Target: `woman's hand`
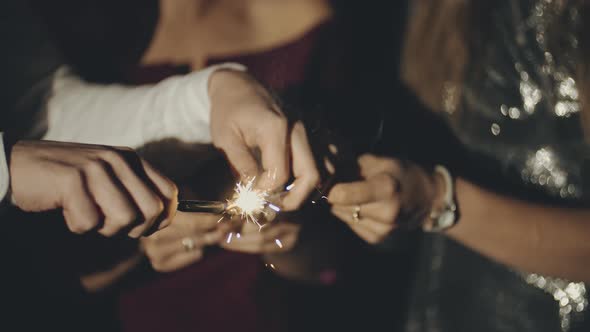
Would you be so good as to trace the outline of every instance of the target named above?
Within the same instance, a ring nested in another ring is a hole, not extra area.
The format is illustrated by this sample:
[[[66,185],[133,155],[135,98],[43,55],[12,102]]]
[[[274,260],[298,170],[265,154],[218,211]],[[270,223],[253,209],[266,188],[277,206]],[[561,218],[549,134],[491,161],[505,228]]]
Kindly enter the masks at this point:
[[[333,187],[328,196],[328,200],[332,205],[332,213],[350,226],[353,231],[366,241],[373,244],[379,243],[389,235],[398,225],[397,221],[402,211],[405,218],[418,219],[419,224],[424,221],[440,194],[439,186],[434,176],[428,174],[421,168],[415,165],[402,167],[401,163],[395,159],[379,157],[367,154],[359,158],[359,163],[362,181],[338,184]]]
[[[257,186],[267,190],[282,188],[289,179],[291,173],[295,178],[293,188],[283,199],[282,206],[284,210],[293,210],[298,208],[319,182],[319,174],[307,138],[305,129],[301,121],[289,127],[287,119],[269,93],[258,83],[245,73],[228,70],[219,70],[211,76],[210,86],[211,106],[211,136],[214,145],[225,153],[230,163],[242,178],[257,177]],[[260,151],[261,166],[258,162],[256,150]]]
[[[206,246],[218,244],[221,241],[228,229],[224,223],[218,223],[219,216],[214,214],[198,213],[189,213],[178,212],[170,225],[170,226],[155,233],[150,236],[141,239],[142,248],[149,259],[154,269],[160,272],[168,272],[180,269],[198,261],[203,257],[203,250]]]
[[[222,241],[221,246],[226,249],[234,251],[259,254],[282,253],[291,250],[296,244],[300,229],[300,225],[284,221],[279,221],[269,224],[261,229],[255,224],[248,222],[244,224],[239,233],[235,232],[231,234],[231,238],[228,236]]]
[[[348,224],[351,229],[366,241],[373,244],[381,241],[395,229],[395,221],[399,211],[400,203],[400,198],[398,194],[398,183],[396,179],[400,176],[401,168],[398,162],[392,159],[382,158],[371,155],[364,155],[359,158],[359,164],[363,181],[337,184],[333,187],[328,196],[328,200],[332,205],[332,213],[340,219]]]

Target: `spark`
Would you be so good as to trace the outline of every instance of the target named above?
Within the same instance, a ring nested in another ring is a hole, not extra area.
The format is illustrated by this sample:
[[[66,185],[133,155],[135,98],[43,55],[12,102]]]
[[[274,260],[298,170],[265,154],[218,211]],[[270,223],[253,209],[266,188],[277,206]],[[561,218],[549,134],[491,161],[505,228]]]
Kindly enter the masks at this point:
[[[255,177],[244,184],[242,182],[238,182],[234,190],[234,195],[228,202],[226,210],[229,214],[238,215],[243,219],[254,223],[261,228],[262,226],[258,221],[258,216],[264,213],[264,210],[270,203],[266,200],[269,195],[268,191],[258,190],[253,188]],[[276,208],[270,207],[274,209],[279,208],[273,205]]]
[[[274,265],[275,264],[270,263],[269,265],[268,263],[264,265],[267,267],[269,267],[273,269],[273,270],[276,269]]]
[[[275,205],[271,203],[268,204],[269,208],[270,208],[275,211],[278,212],[282,211],[281,210],[280,208]]]
[[[293,183],[292,183],[286,187],[286,190],[289,191],[293,188],[295,184]]]
[[[233,235],[233,233],[229,233],[228,235],[227,242],[228,244],[231,243]]]
[[[282,243],[279,239],[275,239],[275,242],[279,248],[283,248],[283,244]]]

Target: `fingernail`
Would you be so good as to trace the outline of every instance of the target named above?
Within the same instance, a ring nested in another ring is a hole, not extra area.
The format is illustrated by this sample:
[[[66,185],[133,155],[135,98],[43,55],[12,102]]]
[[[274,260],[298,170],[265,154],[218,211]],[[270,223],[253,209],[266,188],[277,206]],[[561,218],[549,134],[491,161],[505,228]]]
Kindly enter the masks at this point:
[[[338,153],[338,148],[333,144],[329,144],[328,147],[329,151],[334,155],[337,155]]]

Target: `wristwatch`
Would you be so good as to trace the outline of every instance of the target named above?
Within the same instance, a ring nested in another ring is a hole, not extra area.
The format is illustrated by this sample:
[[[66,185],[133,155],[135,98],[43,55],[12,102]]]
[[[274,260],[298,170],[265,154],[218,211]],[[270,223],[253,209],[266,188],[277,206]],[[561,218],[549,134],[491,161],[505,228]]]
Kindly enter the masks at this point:
[[[442,232],[452,227],[458,223],[460,215],[456,199],[454,180],[447,168],[441,165],[437,165],[434,169],[435,174],[439,174],[443,179],[445,185],[444,198],[443,196],[442,206],[432,210],[427,221],[422,226],[423,230],[427,232]]]

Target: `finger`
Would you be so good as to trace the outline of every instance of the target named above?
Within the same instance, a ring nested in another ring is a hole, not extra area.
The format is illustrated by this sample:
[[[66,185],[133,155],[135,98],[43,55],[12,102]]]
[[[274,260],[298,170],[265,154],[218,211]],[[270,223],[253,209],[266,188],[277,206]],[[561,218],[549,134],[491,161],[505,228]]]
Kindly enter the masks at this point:
[[[86,232],[94,228],[100,224],[103,215],[100,211],[88,189],[85,177],[81,172],[70,167],[64,167],[57,170],[63,175],[59,178],[63,178],[64,190],[62,194],[62,202],[64,219],[70,231],[79,234]]]
[[[142,160],[143,167],[148,177],[153,183],[159,191],[165,205],[164,212],[160,217],[158,224],[158,229],[166,227],[170,224],[176,214],[178,201],[178,188],[175,183],[163,175],[155,169],[146,161]]]
[[[239,175],[241,179],[250,179],[256,177],[259,173],[259,166],[251,150],[243,139],[231,136],[223,140],[225,141],[217,145],[222,150],[231,166]]]
[[[304,201],[319,183],[320,179],[319,173],[310,147],[305,129],[301,122],[297,122],[292,129],[291,138],[291,147],[293,174],[295,179],[289,192],[284,198],[282,202],[283,208],[288,211],[295,210],[299,208]]]
[[[390,198],[394,196],[399,185],[393,178],[393,177],[386,173],[381,173],[367,180],[348,183],[341,183],[334,186],[328,196],[328,200],[331,204],[340,205],[353,205],[364,204]]]
[[[175,218],[170,226],[160,230],[149,236],[148,238],[156,237],[163,241],[175,240],[181,237],[186,236],[198,235],[217,229],[219,216],[213,214],[203,213],[196,213],[178,212],[175,217]]]
[[[161,272],[170,272],[175,271],[181,269],[201,260],[203,256],[203,250],[194,250],[189,252],[184,252],[174,256],[164,261],[159,262],[152,262],[152,265],[155,270]]]
[[[390,199],[390,200],[374,202],[360,205],[361,209],[359,213],[360,218],[367,218],[375,220],[385,224],[393,224],[396,220],[399,209],[399,201],[396,199]],[[335,205],[331,208],[334,210],[339,210],[345,213],[352,217],[358,205]]]
[[[175,225],[177,225],[179,229],[187,231],[194,231],[198,232],[200,231],[213,229],[219,225],[221,220],[223,216],[217,215],[219,214],[206,213],[182,212],[178,211],[176,216],[174,220]]]
[[[332,213],[340,219],[349,225],[349,227],[365,240],[370,243],[375,243],[379,242],[392,232],[395,228],[393,224],[387,224],[368,218],[362,218],[357,221],[356,222],[350,213],[349,215],[349,210],[341,208],[333,208]]]
[[[207,246],[218,243],[222,239],[223,235],[219,230],[213,230],[213,231],[205,233],[186,236],[180,235],[174,238],[168,237],[164,239],[156,237],[154,238],[149,237],[142,240],[145,252],[149,259],[155,261],[161,261],[166,260],[176,255],[188,251],[183,244],[183,240],[188,239],[192,240],[194,247],[192,250],[199,250]],[[154,233],[162,232],[163,230]]]
[[[114,150],[104,150],[99,152],[99,157],[110,164],[117,177],[126,188],[142,215],[142,220],[143,224],[133,229],[129,235],[133,237],[138,237],[155,223],[164,210],[164,203],[158,193],[154,192],[145,181],[140,178],[140,175],[145,172],[140,163],[133,170],[128,161],[120,154]]]
[[[366,242],[370,244],[376,244],[382,241],[384,237],[380,235],[377,234],[368,228],[363,226],[364,225],[349,225],[349,226],[353,232]]]
[[[401,166],[399,162],[395,160],[390,158],[386,158],[378,157],[374,155],[370,154],[364,154],[357,159],[359,164],[361,175],[365,178],[369,178],[377,174],[382,173],[389,173],[395,175],[400,174],[401,170]]]
[[[264,129],[259,131],[257,138],[257,144],[260,149],[263,171],[257,183],[257,187],[268,190],[274,190],[284,185],[289,178],[289,153],[287,145],[288,131],[288,125],[287,120],[283,117],[278,115],[272,114],[271,120],[264,123]]]
[[[96,160],[88,163],[85,167],[85,172],[89,190],[100,208],[104,216],[104,223],[98,232],[106,236],[113,236],[122,229],[130,226],[138,220],[138,213],[137,208],[124,187],[113,175],[109,165],[105,162],[101,160]]]

